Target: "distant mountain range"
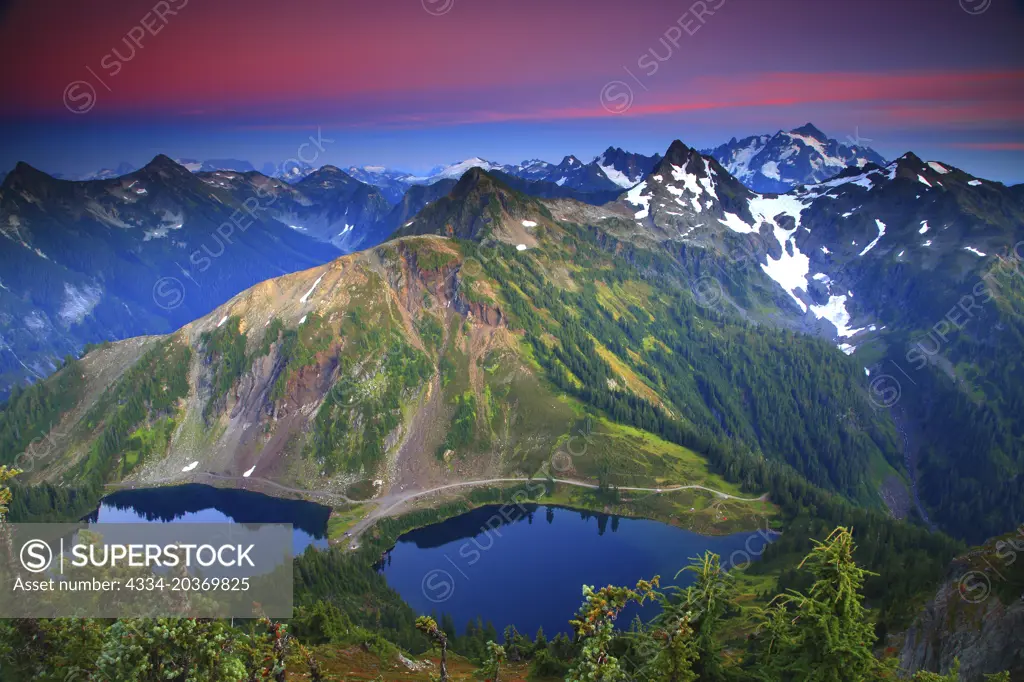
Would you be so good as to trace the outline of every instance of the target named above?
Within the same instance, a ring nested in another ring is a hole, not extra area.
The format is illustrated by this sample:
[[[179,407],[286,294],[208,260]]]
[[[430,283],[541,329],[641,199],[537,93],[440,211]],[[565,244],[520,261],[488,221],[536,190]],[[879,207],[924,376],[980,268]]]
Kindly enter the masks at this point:
[[[59,358],[80,353],[84,344],[170,331],[203,314],[245,288],[270,277],[318,265],[343,253],[327,236],[346,218],[341,198],[325,203],[312,191],[254,173],[242,174],[224,171],[192,173],[166,156],[159,156],[143,168],[117,178],[84,182],[61,181],[22,163],[6,176],[0,190],[0,392],[14,384],[48,375]],[[382,212],[388,205],[379,199]]]
[[[234,159],[178,160],[160,156],[140,171],[127,164],[95,172],[86,184],[57,180],[22,163],[6,177],[0,190],[0,228],[7,240],[0,256],[11,268],[2,270],[0,316],[0,395],[15,381],[46,375],[58,357],[79,351],[84,343],[168,330],[206,312],[214,303],[256,281],[380,243],[450,192],[470,169],[482,169],[505,186],[534,198],[574,200],[596,206],[615,202],[619,211],[635,213],[654,235],[736,248],[729,231],[706,233],[709,217],[743,235],[764,211],[804,206],[825,180],[832,196],[848,185],[860,189],[917,163],[910,154],[888,165],[871,149],[840,145],[810,124],[792,131],[735,140],[705,154],[671,148],[672,159],[634,154],[612,146],[587,164],[571,154],[557,164],[533,159],[514,166],[473,158],[416,176],[382,167],[278,167],[271,176],[254,170],[248,161]],[[867,315],[853,294],[842,291],[842,273],[810,270],[817,261],[843,262],[840,272],[858,269],[840,240],[821,245],[829,251],[789,253],[798,241],[745,247],[781,260],[764,262],[765,270],[807,316],[792,323],[805,331],[820,327],[835,329],[834,338],[852,349],[857,345],[850,333],[882,321]],[[120,279],[144,262],[148,271],[196,277],[189,260],[197,248],[220,242],[217,218],[247,205],[261,205],[260,222],[270,226],[256,234],[232,234],[230,238],[265,254],[249,258],[244,247],[228,251],[215,286],[190,299],[182,310],[164,311],[136,291],[137,285]],[[877,237],[876,219],[890,226],[889,208],[864,209],[884,193],[875,191],[843,212],[829,230],[839,229],[859,252]],[[803,187],[783,200],[752,199],[750,186],[767,183],[774,193],[790,183]],[[931,227],[953,218],[942,208],[915,219]],[[923,165],[918,185],[949,183],[930,166]],[[42,292],[24,272],[38,265],[50,283]],[[1020,203],[1024,194],[1020,186],[1002,189],[1005,200]],[[920,255],[933,258],[944,235],[934,236]],[[684,181],[668,182],[678,166],[690,168]],[[992,247],[982,238],[969,253],[989,253]],[[907,244],[906,254],[917,252],[921,245]],[[282,249],[275,254],[268,244],[280,241]],[[80,258],[93,253],[94,268]],[[109,319],[92,315],[94,307]]]
[[[831,178],[851,166],[862,167],[868,163],[884,165],[886,161],[871,148],[854,144],[848,146],[828,137],[810,122],[803,126],[789,131],[779,131],[774,134],[755,135],[739,140],[732,138],[729,142],[712,149],[701,150],[703,154],[713,157],[741,182],[754,191],[765,193],[784,193],[797,186],[813,184]]]
[[[848,166],[872,163],[884,165],[885,160],[871,148],[851,142],[849,146],[827,136],[809,122],[797,129],[736,139],[712,149],[701,150],[703,154],[713,157],[741,182],[755,191],[780,193],[800,185],[813,184],[834,176]],[[574,155],[565,156],[559,164],[537,159],[527,160],[515,165],[498,163],[477,157],[434,167],[423,176],[382,166],[347,167],[344,172],[358,181],[378,187],[389,204],[396,205],[412,185],[429,185],[447,179],[458,179],[471,168],[476,167],[531,181],[552,183],[584,194],[606,192],[619,188],[631,188],[653,169],[661,157],[632,153],[616,147],[610,148],[586,164]],[[256,170],[249,161],[235,159],[175,159],[192,172],[234,171],[249,172]],[[282,164],[268,162],[260,168],[261,174],[294,183],[314,172],[316,167],[308,163],[293,160]],[[114,169],[104,169],[74,177],[55,174],[58,178],[73,180],[111,179],[137,170],[129,163],[122,163]]]
[[[433,184],[442,180],[461,178],[470,168],[479,168],[532,182],[550,183],[583,194],[607,192],[627,188],[640,181],[660,157],[630,153],[618,148],[609,147],[604,153],[588,163],[584,163],[574,156],[566,156],[558,165],[541,160],[528,160],[516,165],[502,164],[476,157],[431,169],[426,175],[419,176],[381,167],[350,168],[349,173],[365,182],[397,192],[414,184]]]

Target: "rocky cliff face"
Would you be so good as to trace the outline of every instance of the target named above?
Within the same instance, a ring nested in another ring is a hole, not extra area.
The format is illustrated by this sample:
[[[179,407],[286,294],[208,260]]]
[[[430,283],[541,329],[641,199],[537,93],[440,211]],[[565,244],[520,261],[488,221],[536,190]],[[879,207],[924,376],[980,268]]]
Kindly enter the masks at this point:
[[[995,539],[954,561],[947,578],[907,632],[900,656],[900,668],[908,673],[923,670],[947,673],[957,658],[961,663],[960,680],[964,682],[982,681],[985,674],[1009,670],[1011,680],[1024,680],[1024,524],[1015,534]]]

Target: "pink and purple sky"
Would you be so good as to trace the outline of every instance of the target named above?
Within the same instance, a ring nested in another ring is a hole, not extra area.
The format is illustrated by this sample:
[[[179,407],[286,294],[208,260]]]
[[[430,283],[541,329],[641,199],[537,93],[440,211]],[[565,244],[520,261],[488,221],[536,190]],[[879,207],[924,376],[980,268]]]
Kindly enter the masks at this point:
[[[1021,0],[633,0],[296,0],[105,0],[101,2],[0,0],[0,125],[4,131],[0,171],[22,160],[54,173],[77,174],[127,161],[139,165],[161,152],[177,158],[244,158],[257,166],[291,157],[319,126],[328,142],[314,165],[385,165],[415,171],[475,155],[504,163],[539,157],[556,162],[569,153],[588,159],[610,145],[645,153],[663,152],[675,137],[697,148],[811,122],[842,142],[858,135],[889,159],[909,150],[1006,183],[1024,182],[1024,4]]]

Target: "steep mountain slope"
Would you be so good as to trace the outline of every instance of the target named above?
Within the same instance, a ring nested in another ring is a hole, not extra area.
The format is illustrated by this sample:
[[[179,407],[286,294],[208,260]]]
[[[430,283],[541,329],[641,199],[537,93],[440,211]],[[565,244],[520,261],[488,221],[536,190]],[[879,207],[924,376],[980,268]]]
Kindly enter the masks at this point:
[[[378,224],[391,207],[376,188],[356,180],[336,167],[327,165],[294,183],[252,172],[243,174],[223,171],[197,174],[203,181],[213,186],[230,191],[237,199],[259,205],[264,212],[296,231],[320,241],[332,244],[344,253],[377,244],[387,238],[388,232],[382,233]]]
[[[387,232],[381,233],[375,227],[392,207],[377,188],[358,181],[334,166],[324,166],[294,184],[295,189],[314,203],[321,217],[319,223],[328,226],[333,234],[306,228],[316,236],[331,242],[344,251],[352,251],[381,242],[389,236]]]
[[[585,164],[573,155],[565,156],[560,163],[552,168],[546,180],[560,186],[586,192],[596,192],[612,190],[621,190],[622,186],[618,182],[614,181],[594,162]]]
[[[525,243],[529,246],[537,245],[531,231],[537,224],[538,217],[547,212],[539,201],[511,189],[481,168],[472,168],[462,177],[449,194],[426,207],[411,221],[396,232],[395,236],[433,234],[478,241],[491,236],[513,244]]]
[[[848,146],[828,137],[810,122],[803,126],[790,131],[780,131],[772,135],[756,135],[739,140],[735,138],[713,149],[704,149],[701,153],[715,158],[733,175],[751,189],[758,192],[786,192],[800,185],[814,184],[830,178],[850,166],[862,167],[868,163],[884,165],[886,161],[869,147],[853,144]]]
[[[615,199],[622,190],[616,189],[593,191],[585,191],[543,180],[528,180],[500,171],[489,171],[491,175],[507,186],[529,196],[542,199],[567,198],[594,205],[603,205]]]
[[[898,402],[909,422],[903,423],[909,469],[920,473],[919,496],[941,527],[978,542],[1009,527],[1024,511],[1024,454],[1012,415],[1017,413],[1022,304],[1020,283],[1021,255],[1012,251],[1024,233],[1024,205],[1016,191],[937,162],[924,162],[909,153],[884,167],[851,168],[832,180],[777,196],[749,192],[714,161],[676,142],[654,173],[608,209],[630,216],[631,227],[619,228],[619,235],[639,231],[684,254],[695,246],[724,255],[728,264],[694,281],[695,290],[712,304],[739,308],[746,317],[827,336],[861,361],[873,376],[866,383],[873,400],[885,409]]]
[[[390,235],[410,220],[425,207],[429,204],[449,194],[458,182],[453,179],[439,181],[430,185],[412,185],[388,214],[381,219],[378,229],[380,233]]]
[[[0,395],[14,384],[46,376],[66,354],[77,354],[85,343],[167,332],[203,314],[245,288],[270,277],[320,264],[344,252],[381,242],[387,237],[374,229],[390,208],[376,190],[328,166],[295,186],[255,173],[218,172],[194,174],[162,155],[141,170],[108,181],[62,182],[21,163],[5,180],[0,195]]]

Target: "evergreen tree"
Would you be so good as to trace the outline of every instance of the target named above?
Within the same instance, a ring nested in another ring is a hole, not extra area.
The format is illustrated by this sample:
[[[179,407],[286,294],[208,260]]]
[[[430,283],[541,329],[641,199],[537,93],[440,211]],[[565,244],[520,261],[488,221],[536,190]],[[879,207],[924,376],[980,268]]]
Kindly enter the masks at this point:
[[[526,656],[528,652],[524,649],[523,642],[524,638],[518,631],[514,625],[510,625],[505,628],[503,635],[504,648],[506,650],[509,661],[516,662],[520,660]]]
[[[237,652],[230,652],[232,638],[226,623],[193,619],[118,620],[106,631],[96,668],[97,679],[150,681],[167,680],[229,682],[246,678],[258,680],[283,680],[283,660],[279,661],[269,650],[257,644],[253,648],[248,671]]]
[[[728,604],[731,576],[721,568],[719,555],[706,551],[702,557],[694,558],[691,565],[682,570],[696,574],[696,582],[684,592],[683,603],[696,627],[696,646],[698,654],[696,669],[701,679],[710,682],[722,679],[721,658],[716,636]],[[687,619],[681,614],[675,614],[675,627],[683,628]],[[672,609],[666,609],[666,613],[673,613]]]
[[[664,619],[652,633],[653,637],[662,643],[648,669],[653,672],[657,680],[665,682],[692,682],[709,678],[699,677],[694,665],[698,658],[698,642],[695,638],[688,614],[680,614]]]
[[[440,651],[439,674],[440,682],[448,682],[449,678],[447,668],[447,655],[448,639],[446,635],[437,625],[434,619],[426,616],[422,616],[416,619],[416,628],[426,635],[431,644],[438,647]]]
[[[0,465],[0,525],[4,522],[9,504],[12,498],[10,489],[6,483],[22,472],[13,468],[9,468],[5,465]]]
[[[816,578],[807,594],[791,590],[787,594],[778,596],[764,614],[761,629],[767,636],[768,654],[762,647],[762,655],[776,679],[798,679],[810,682],[860,682],[871,678],[879,672],[880,664],[873,655],[871,648],[875,640],[874,625],[862,603],[860,591],[869,572],[857,566],[853,559],[854,544],[851,532],[840,526],[822,542],[818,542],[801,564]]]
[[[484,676],[486,680],[493,682],[500,682],[500,674],[501,664],[505,661],[506,655],[505,648],[497,644],[493,641],[486,642],[486,655],[483,666],[480,671]]]
[[[625,679],[617,658],[609,653],[614,631],[614,621],[625,606],[632,602],[642,604],[655,596],[654,588],[659,585],[659,577],[655,576],[651,581],[640,580],[635,589],[608,585],[595,592],[591,586],[583,586],[584,603],[571,623],[578,640],[582,642],[581,651],[567,678],[567,682],[617,682]]]
[[[541,651],[546,650],[547,646],[547,640],[542,627],[539,627],[534,639],[533,650],[534,655]]]

